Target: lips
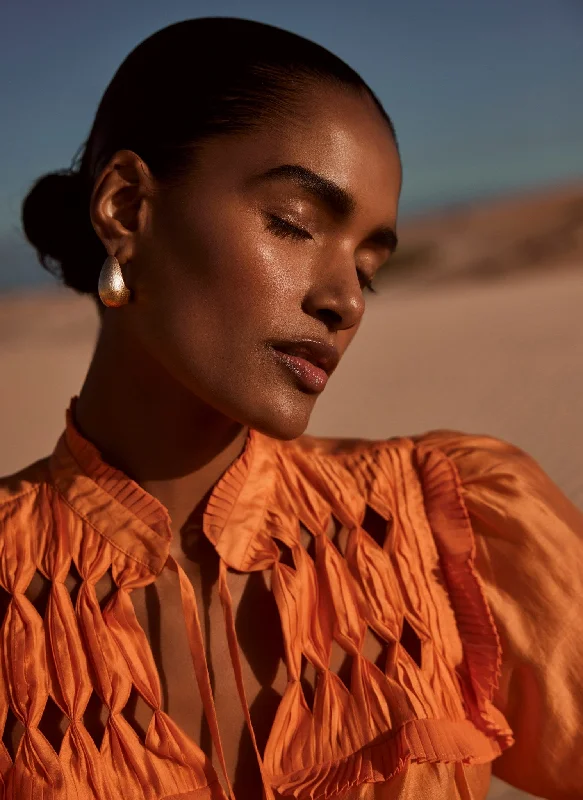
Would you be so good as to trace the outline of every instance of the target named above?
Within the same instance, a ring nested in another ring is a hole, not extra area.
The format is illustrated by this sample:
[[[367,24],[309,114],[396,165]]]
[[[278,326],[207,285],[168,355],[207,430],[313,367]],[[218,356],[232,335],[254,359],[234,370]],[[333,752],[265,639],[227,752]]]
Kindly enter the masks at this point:
[[[328,375],[332,374],[339,361],[339,355],[336,347],[327,343],[322,340],[297,340],[299,341],[277,342],[271,345],[274,349],[285,354],[303,359],[309,362],[316,367],[321,369]]]
[[[303,390],[309,393],[320,393],[325,387],[329,376],[337,366],[339,359],[338,351],[335,347],[321,340],[296,340],[298,341],[276,342],[270,344],[277,359],[287,370],[288,374],[292,374]]]

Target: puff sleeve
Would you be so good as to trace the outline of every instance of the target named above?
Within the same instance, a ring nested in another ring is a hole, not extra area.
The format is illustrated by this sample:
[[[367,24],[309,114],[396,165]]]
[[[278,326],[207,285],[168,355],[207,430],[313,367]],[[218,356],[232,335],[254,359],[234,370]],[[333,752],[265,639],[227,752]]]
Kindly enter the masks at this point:
[[[502,648],[502,667],[494,704],[503,713],[513,731],[515,744],[493,763],[493,773],[518,788],[550,800],[572,800],[583,797],[583,514],[560,490],[533,458],[518,448],[499,439],[438,430],[414,439],[418,443],[441,450],[454,464],[461,482],[461,492],[475,536],[475,565],[499,634]]]

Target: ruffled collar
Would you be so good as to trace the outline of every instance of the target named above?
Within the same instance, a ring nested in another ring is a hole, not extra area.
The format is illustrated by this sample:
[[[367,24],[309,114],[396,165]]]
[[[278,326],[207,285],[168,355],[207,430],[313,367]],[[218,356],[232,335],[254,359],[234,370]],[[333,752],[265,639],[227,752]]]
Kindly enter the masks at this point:
[[[118,549],[144,565],[156,576],[163,568],[169,554],[172,537],[170,517],[165,506],[123,472],[107,463],[97,448],[81,434],[74,421],[75,397],[66,412],[66,426],[50,459],[50,470],[55,486],[68,505]],[[277,556],[277,549],[267,537],[262,546],[255,541],[261,534],[263,520],[274,490],[276,474],[275,465],[278,442],[250,428],[243,450],[214,486],[203,516],[203,530],[227,565],[238,570],[260,569]]]

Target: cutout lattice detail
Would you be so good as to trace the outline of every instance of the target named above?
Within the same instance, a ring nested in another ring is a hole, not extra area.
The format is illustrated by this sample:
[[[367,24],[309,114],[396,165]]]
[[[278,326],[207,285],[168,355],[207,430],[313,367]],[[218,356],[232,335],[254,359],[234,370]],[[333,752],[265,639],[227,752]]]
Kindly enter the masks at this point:
[[[312,532],[302,524],[300,524],[300,543],[308,555],[315,564],[316,561],[316,538]]]
[[[142,743],[144,745],[148,728],[154,712],[151,706],[144,700],[135,687],[132,687],[127,703],[122,711],[122,715],[130,725]]]
[[[95,589],[99,604],[101,609],[104,610],[117,589],[110,569],[96,582]]]
[[[332,643],[329,664],[329,669],[337,675],[349,691],[351,686],[351,678],[353,657],[349,654],[334,640]]]
[[[420,638],[405,616],[403,623],[402,633],[400,639],[400,644],[407,652],[418,667],[421,668],[422,664],[422,643]]]
[[[12,595],[0,586],[0,628],[3,624],[9,606],[12,599]]]
[[[93,740],[97,748],[100,749],[102,743],[109,714],[109,710],[95,691],[93,691],[90,697],[83,715],[83,723],[87,731]]]
[[[362,523],[362,527],[366,532],[381,548],[385,548],[389,527],[389,521],[376,512],[371,506],[367,505],[364,518]]]
[[[376,632],[369,627],[367,627],[361,653],[366,659],[372,663],[384,673],[387,671],[387,661],[389,653],[389,644],[382,639]]]
[[[328,535],[334,545],[340,554],[344,556],[346,552],[347,542],[349,532],[336,517],[332,515],[329,524]]]
[[[8,707],[2,738],[3,743],[13,762],[25,729],[24,726],[16,716],[10,707]]]
[[[292,551],[290,547],[278,538],[273,538],[278,548],[280,553],[279,558],[279,562],[295,570],[295,563]]]
[[[77,598],[79,591],[83,581],[77,570],[73,561],[71,561],[70,568],[65,580],[65,586],[70,596],[71,602],[74,608],[76,608]]]
[[[302,656],[302,660],[300,672],[300,682],[306,703],[311,711],[313,711],[315,696],[317,681],[317,672],[311,663],[307,660],[305,656]]]
[[[37,570],[34,574],[30,583],[26,590],[25,595],[32,604],[40,616],[44,619],[52,585],[52,582]]]
[[[49,694],[40,722],[39,720],[38,728],[56,752],[59,753],[63,738],[70,723],[69,719],[59,707]]]

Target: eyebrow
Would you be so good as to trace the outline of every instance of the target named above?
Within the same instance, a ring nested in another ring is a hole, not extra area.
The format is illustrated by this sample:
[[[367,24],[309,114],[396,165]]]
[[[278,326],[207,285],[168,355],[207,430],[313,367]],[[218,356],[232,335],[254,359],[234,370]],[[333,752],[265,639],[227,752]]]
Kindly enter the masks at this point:
[[[290,180],[323,202],[335,215],[345,218],[354,212],[357,204],[353,195],[334,182],[307,168],[296,164],[284,164],[269,169],[252,177],[252,183],[278,179]],[[388,225],[375,229],[368,239],[386,248],[392,253],[397,247],[398,239],[394,229]]]

